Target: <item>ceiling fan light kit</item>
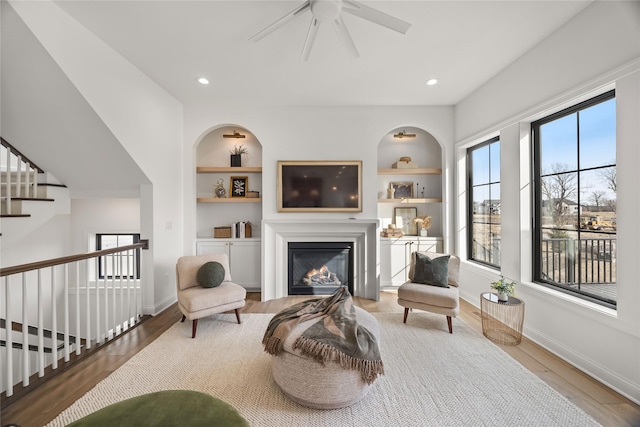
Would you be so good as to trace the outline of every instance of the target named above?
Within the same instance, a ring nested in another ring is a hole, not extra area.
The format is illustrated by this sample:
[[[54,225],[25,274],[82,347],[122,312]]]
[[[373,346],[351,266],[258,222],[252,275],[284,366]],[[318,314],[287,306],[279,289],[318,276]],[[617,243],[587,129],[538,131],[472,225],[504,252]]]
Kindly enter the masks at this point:
[[[403,34],[407,32],[411,24],[353,0],[307,0],[301,5],[251,37],[251,41],[257,42],[281,27],[294,18],[310,9],[312,16],[300,59],[303,63],[308,61],[320,25],[325,22],[330,22],[350,57],[355,58],[360,56],[357,48],[342,18],[342,12],[346,12]]]

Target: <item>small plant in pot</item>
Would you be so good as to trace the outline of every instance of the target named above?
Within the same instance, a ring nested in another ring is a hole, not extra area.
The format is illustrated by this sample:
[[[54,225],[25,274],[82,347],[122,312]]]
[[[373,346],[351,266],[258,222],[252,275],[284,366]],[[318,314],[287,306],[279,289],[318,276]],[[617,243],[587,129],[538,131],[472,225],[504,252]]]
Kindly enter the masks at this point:
[[[233,149],[231,151],[230,149],[231,156],[230,160],[232,168],[233,167],[240,167],[241,165],[241,155],[244,154],[248,154],[248,149],[242,144],[240,145],[235,145]]]
[[[508,301],[508,296],[514,295],[514,291],[516,283],[515,281],[509,281],[502,276],[501,275],[500,279],[490,284],[490,288],[496,291],[498,295],[498,300],[504,302]]]

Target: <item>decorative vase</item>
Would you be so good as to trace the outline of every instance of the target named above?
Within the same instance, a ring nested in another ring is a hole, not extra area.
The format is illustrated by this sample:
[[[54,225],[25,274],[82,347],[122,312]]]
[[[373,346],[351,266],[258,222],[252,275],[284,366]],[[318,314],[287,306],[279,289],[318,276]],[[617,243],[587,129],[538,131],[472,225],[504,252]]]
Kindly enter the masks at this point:
[[[507,293],[498,293],[498,300],[502,302],[506,302],[508,301],[508,297]]]
[[[230,157],[230,161],[231,167],[241,167],[241,154],[231,154]]]
[[[390,186],[387,191],[388,193],[388,198],[390,199],[394,199],[395,192],[395,188],[393,188],[390,184]]]
[[[420,231],[420,236],[425,237],[427,237],[428,233],[427,229],[425,228],[421,228]]]

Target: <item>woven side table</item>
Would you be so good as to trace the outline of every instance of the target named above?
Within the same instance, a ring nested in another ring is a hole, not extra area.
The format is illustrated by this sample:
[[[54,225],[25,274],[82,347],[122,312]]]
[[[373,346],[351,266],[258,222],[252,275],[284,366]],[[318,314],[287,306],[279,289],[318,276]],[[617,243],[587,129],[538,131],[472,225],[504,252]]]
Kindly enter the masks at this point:
[[[521,342],[524,317],[525,305],[521,299],[510,296],[506,302],[499,301],[496,293],[481,293],[481,311],[482,327],[484,336],[493,341],[499,344],[512,345],[516,345]]]

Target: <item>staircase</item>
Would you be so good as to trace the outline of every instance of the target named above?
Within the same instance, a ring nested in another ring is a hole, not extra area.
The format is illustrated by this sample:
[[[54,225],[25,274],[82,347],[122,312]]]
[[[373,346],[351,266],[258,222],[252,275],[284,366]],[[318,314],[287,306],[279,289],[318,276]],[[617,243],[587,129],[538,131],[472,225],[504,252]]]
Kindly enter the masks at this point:
[[[48,196],[50,186],[62,186],[58,184],[38,183],[39,179],[45,176],[43,170],[7,142],[4,138],[0,138],[0,218],[27,217],[31,216],[28,207],[32,202],[52,202],[56,200]]]

